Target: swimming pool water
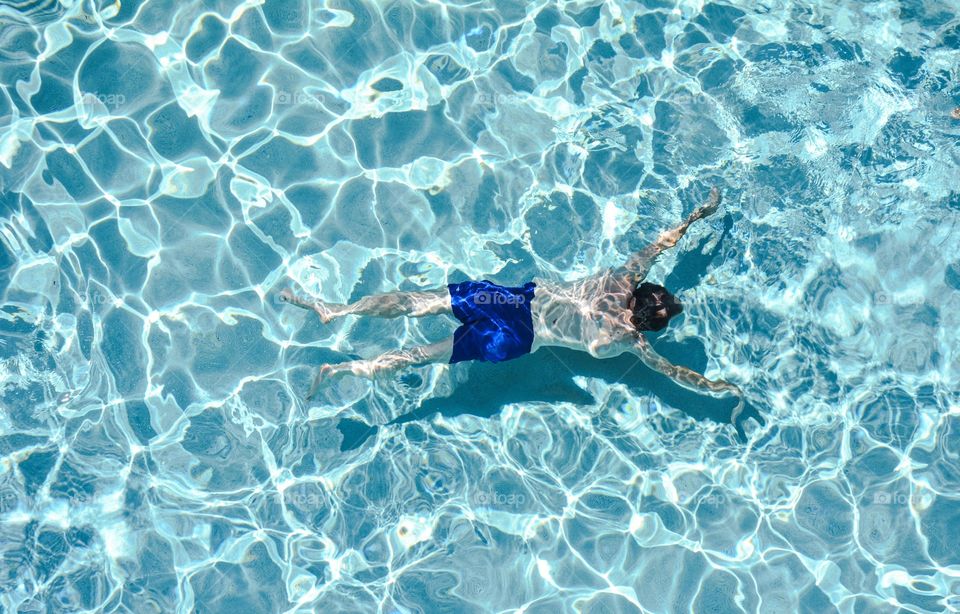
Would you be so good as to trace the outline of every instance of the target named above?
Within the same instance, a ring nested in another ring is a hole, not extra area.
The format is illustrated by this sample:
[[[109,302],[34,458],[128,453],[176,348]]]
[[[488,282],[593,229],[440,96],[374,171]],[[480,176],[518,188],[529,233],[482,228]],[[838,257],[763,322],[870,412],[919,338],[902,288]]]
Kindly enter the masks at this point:
[[[468,2],[41,0],[0,4],[0,608],[10,612],[908,612],[960,611],[960,258],[960,119],[960,5],[956,2]],[[315,365],[443,339],[456,327],[452,318],[346,319],[327,324],[274,298],[295,283],[327,300],[343,302],[376,292],[425,289],[474,277],[517,286],[535,275],[565,281],[611,267],[692,211],[714,184],[725,193],[720,213],[695,227],[650,274],[684,301],[685,314],[652,341],[672,361],[741,385],[750,407],[745,419],[730,425],[731,402],[690,394],[624,356],[604,362],[571,350],[543,351],[507,363],[417,367],[378,382],[346,378],[304,402]]]

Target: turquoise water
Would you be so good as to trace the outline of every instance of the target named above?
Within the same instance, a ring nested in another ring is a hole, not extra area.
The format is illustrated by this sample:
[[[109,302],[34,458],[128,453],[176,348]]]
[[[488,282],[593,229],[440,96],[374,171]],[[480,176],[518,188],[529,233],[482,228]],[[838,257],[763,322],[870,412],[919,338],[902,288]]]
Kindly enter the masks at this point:
[[[960,6],[955,2],[781,2],[435,3],[6,0],[0,7],[0,607],[7,612],[817,612],[960,612],[960,296],[960,119]],[[349,377],[304,402],[315,366],[445,338],[457,324],[449,317],[384,320],[349,317],[328,325],[273,298],[292,283],[336,303],[378,292],[427,289],[474,277],[516,286],[535,275],[567,281],[614,266],[693,210],[713,184],[724,190],[724,208],[692,230],[650,274],[685,302],[685,314],[652,340],[665,357],[745,389],[747,418],[730,425],[731,402],[691,394],[625,356],[603,361],[573,351],[539,352],[508,363],[421,366],[376,383]]]

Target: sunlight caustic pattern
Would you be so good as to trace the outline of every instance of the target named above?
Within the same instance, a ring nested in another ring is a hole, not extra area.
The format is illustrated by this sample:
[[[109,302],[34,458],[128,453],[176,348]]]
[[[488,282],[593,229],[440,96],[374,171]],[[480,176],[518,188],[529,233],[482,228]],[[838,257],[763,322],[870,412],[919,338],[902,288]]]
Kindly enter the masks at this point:
[[[0,4],[0,602],[4,611],[265,612],[923,612],[960,611],[960,338],[960,189],[956,181],[960,152],[960,9],[956,2],[470,2],[63,0]],[[570,280],[615,264],[691,211],[713,184],[724,190],[725,207],[654,268],[652,277],[679,289],[686,316],[658,342],[704,349],[706,375],[737,382],[758,414],[735,426],[645,388],[569,370],[540,373],[536,355],[500,367],[485,387],[568,379],[582,395],[538,401],[493,390],[496,412],[478,412],[461,390],[475,389],[478,365],[430,365],[376,383],[345,378],[310,404],[303,401],[315,365],[438,340],[453,331],[450,318],[371,320],[349,317],[326,325],[274,298],[294,282],[330,302],[485,277],[515,285],[537,275]],[[423,404],[443,410],[407,420]]]

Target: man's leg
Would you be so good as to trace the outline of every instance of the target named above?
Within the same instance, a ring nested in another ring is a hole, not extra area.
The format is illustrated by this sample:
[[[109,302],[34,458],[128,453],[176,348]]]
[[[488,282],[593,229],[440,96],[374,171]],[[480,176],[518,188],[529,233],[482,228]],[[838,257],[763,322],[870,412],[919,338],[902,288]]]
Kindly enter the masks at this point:
[[[351,314],[384,317],[412,316],[416,317],[436,314],[451,313],[451,303],[448,288],[417,292],[399,292],[367,296],[349,305],[329,303],[286,289],[280,293],[280,299],[302,308],[315,311],[323,322],[326,323],[337,317]]]
[[[440,362],[448,362],[452,354],[453,340],[452,338],[433,344],[398,350],[385,353],[374,359],[368,360],[359,360],[335,364],[325,364],[320,367],[314,380],[307,398],[308,400],[312,398],[321,384],[349,374],[370,379],[384,375],[405,367]]]

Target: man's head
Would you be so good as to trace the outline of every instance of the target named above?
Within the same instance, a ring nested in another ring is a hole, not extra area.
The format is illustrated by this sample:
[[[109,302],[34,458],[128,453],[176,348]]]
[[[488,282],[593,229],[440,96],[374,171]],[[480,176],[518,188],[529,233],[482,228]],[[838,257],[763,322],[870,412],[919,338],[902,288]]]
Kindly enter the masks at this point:
[[[658,331],[666,327],[670,319],[683,311],[682,306],[676,298],[663,287],[649,282],[644,282],[634,290],[630,304],[630,308],[632,312],[631,321],[638,331]]]

